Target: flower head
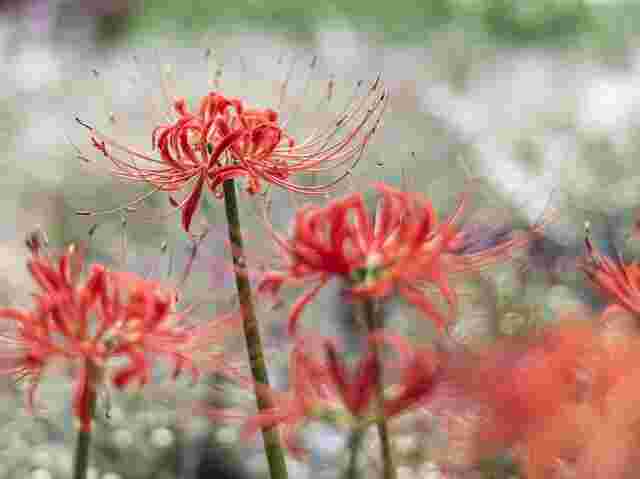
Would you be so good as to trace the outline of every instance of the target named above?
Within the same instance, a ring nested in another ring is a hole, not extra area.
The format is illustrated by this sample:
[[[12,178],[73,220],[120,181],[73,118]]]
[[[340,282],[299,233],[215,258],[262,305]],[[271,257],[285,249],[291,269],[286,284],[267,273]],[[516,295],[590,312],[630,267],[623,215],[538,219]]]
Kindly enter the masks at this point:
[[[43,253],[39,247],[33,248],[33,256],[28,263],[29,270],[38,287],[32,310],[9,308],[0,309],[0,317],[6,326],[2,335],[4,363],[8,365],[2,372],[16,378],[29,380],[28,403],[32,407],[35,392],[45,368],[59,361],[69,363],[74,369],[76,376],[74,390],[74,410],[84,430],[89,430],[91,425],[88,396],[96,394],[96,389],[109,382],[120,388],[137,381],[142,386],[150,381],[154,359],[163,357],[173,365],[174,377],[186,369],[197,379],[199,369],[195,361],[201,354],[212,360],[202,343],[202,338],[209,337],[217,326],[188,326],[183,315],[175,312],[175,293],[154,281],[144,279],[132,274],[112,272],[102,265],[96,263],[90,267],[86,280],[81,281],[82,259],[80,253],[72,245],[57,261]],[[115,365],[110,363],[116,358],[125,359]]]
[[[434,321],[442,329],[456,313],[456,294],[449,284],[449,275],[478,270],[508,257],[512,250],[528,243],[528,235],[516,235],[510,230],[488,228],[480,230],[472,225],[460,228],[455,224],[461,216],[467,201],[467,194],[463,194],[455,211],[440,223],[430,201],[419,195],[401,191],[382,183],[375,186],[381,196],[374,215],[368,212],[363,195],[358,193],[331,202],[323,207],[308,205],[298,210],[290,238],[273,231],[273,236],[285,262],[285,271],[274,271],[266,275],[261,285],[261,291],[275,294],[284,283],[302,284],[315,283],[294,305],[289,321],[289,332],[294,333],[298,319],[303,309],[331,278],[340,278],[348,284],[348,294],[354,297],[386,298],[396,291]],[[421,287],[432,284],[436,286],[449,304],[449,314],[445,316],[432,303]]]
[[[190,109],[184,99],[176,99],[168,113],[169,123],[157,126],[151,133],[152,153],[142,152],[121,143],[80,120],[81,124],[88,128],[94,148],[111,161],[113,175],[124,180],[148,184],[153,187],[153,191],[184,192],[182,199],[169,198],[173,207],[182,211],[182,226],[187,232],[205,188],[220,197],[222,183],[230,178],[245,177],[249,183],[247,189],[250,194],[261,192],[263,181],[291,191],[311,195],[322,194],[332,189],[339,181],[347,176],[358,161],[379,123],[387,102],[387,93],[378,77],[364,95],[354,100],[334,122],[305,139],[297,140],[289,134],[280,119],[279,113],[269,108],[255,108],[236,98],[228,98],[220,92],[210,92],[201,99],[196,109]],[[310,174],[323,173],[341,166],[345,167],[337,177],[327,183],[319,185],[305,185],[292,179],[298,173]],[[148,197],[150,192],[116,211],[122,210]],[[83,210],[80,214],[95,214]]]
[[[356,297],[386,298],[396,289],[411,303],[421,308],[441,326],[446,321],[415,285],[421,281],[434,282],[449,299],[452,295],[445,278],[438,269],[439,257],[445,249],[450,236],[449,222],[438,224],[436,214],[430,202],[418,196],[403,192],[379,183],[376,187],[381,196],[374,219],[367,209],[363,195],[358,193],[331,202],[323,207],[307,205],[296,212],[292,235],[288,238],[273,231],[273,236],[286,262],[286,270],[267,273],[261,285],[261,291],[276,293],[284,283],[305,284],[314,281],[315,285],[295,303],[289,321],[289,331],[293,334],[303,308],[331,278],[340,278],[348,284],[348,293]]]

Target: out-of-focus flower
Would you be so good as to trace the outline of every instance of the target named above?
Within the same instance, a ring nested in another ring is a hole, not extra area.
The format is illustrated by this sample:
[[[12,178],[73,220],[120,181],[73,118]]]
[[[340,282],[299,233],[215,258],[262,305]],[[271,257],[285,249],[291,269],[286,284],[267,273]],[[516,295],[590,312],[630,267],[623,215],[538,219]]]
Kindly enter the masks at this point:
[[[352,375],[339,357],[334,339],[298,338],[291,354],[289,364],[289,389],[283,392],[270,388],[259,389],[258,393],[270,400],[272,407],[248,418],[244,428],[244,437],[250,437],[263,427],[279,426],[283,441],[288,450],[297,457],[303,457],[306,453],[297,436],[300,428],[312,421],[322,421],[337,426],[365,427],[373,423],[380,413],[389,418],[402,414],[428,397],[437,381],[437,363],[435,354],[430,350],[413,347],[402,337],[379,331],[368,337],[368,348],[354,369],[356,373]],[[372,400],[375,392],[377,373],[380,366],[389,368],[389,372],[400,376],[389,387],[381,411],[376,411]],[[380,363],[375,359],[372,347],[375,343],[388,344],[396,353],[396,358]],[[310,350],[313,344],[317,347],[323,344],[327,360],[320,359],[316,351]],[[238,417],[237,413],[229,414],[214,412],[211,416],[217,418]]]
[[[176,292],[164,288],[156,281],[148,280],[129,273],[112,272],[102,265],[96,263],[90,267],[85,281],[81,279],[84,258],[72,245],[57,261],[44,253],[38,242],[29,242],[34,256],[28,262],[29,270],[40,291],[34,294],[34,306],[31,310],[8,308],[0,309],[0,316],[5,327],[1,335],[3,368],[2,373],[28,380],[28,406],[33,407],[36,388],[45,369],[57,363],[69,364],[73,368],[75,376],[73,408],[85,431],[91,428],[90,400],[101,386],[111,383],[120,388],[134,382],[144,385],[150,381],[155,358],[164,358],[172,364],[174,378],[186,369],[197,379],[200,369],[197,360],[225,369],[221,351],[216,351],[212,339],[219,340],[239,323],[234,316],[199,326],[187,324],[185,315],[175,312]],[[223,321],[228,328],[221,328]]]
[[[400,191],[384,184],[375,186],[381,195],[373,221],[366,207],[363,195],[359,193],[334,201],[323,207],[308,205],[298,210],[295,218],[292,235],[288,238],[273,231],[273,236],[286,263],[284,271],[274,271],[266,274],[260,288],[263,293],[277,294],[283,284],[307,285],[311,282],[317,283],[295,302],[289,320],[289,331],[293,334],[302,310],[331,278],[340,278],[348,284],[348,294],[358,298],[386,298],[396,291],[434,321],[440,329],[455,317],[457,306],[456,293],[449,285],[449,276],[476,270],[509,258],[513,249],[527,245],[528,234],[516,235],[510,230],[480,229],[472,224],[458,228],[455,223],[463,213],[468,194],[463,194],[454,213],[440,223],[430,201],[420,195]],[[435,284],[449,304],[449,313],[445,317],[431,302],[422,288]]]
[[[311,136],[298,141],[289,134],[281,123],[278,112],[268,108],[264,109],[252,108],[239,99],[228,98],[219,92],[210,92],[202,98],[197,110],[190,110],[184,99],[177,99],[168,113],[169,123],[157,126],[151,134],[152,147],[158,154],[138,151],[106,135],[82,121],[77,120],[89,130],[93,146],[112,163],[112,174],[124,180],[150,184],[154,191],[185,192],[182,199],[169,198],[173,207],[182,211],[182,227],[188,232],[205,187],[221,198],[221,185],[225,180],[245,176],[248,181],[247,192],[254,194],[260,192],[262,180],[293,192],[311,195],[324,194],[351,173],[376,129],[387,103],[388,95],[379,77],[368,88],[367,93],[353,101],[336,120],[327,127],[316,130]],[[297,174],[322,174],[342,166],[342,172],[328,183],[317,185],[305,185],[292,179]],[[148,197],[149,193],[126,205],[122,209],[128,208]],[[94,214],[83,210],[82,214]]]
[[[464,462],[474,462],[526,442],[547,427],[547,421],[566,410],[577,407],[584,402],[594,400],[600,396],[600,366],[604,359],[600,330],[596,321],[564,318],[555,324],[541,329],[526,337],[509,337],[476,351],[457,349],[448,352],[440,368],[440,379],[425,407],[439,417],[449,419],[449,433],[452,438],[463,437],[458,450],[466,450]],[[459,420],[466,415],[464,422]]]
[[[524,472],[531,478],[562,477],[580,477],[591,478],[608,477],[621,479],[635,477],[640,463],[640,456],[637,451],[639,414],[636,407],[639,395],[638,338],[638,334],[611,334],[608,324],[600,318],[599,322],[607,324],[591,342],[591,352],[587,355],[582,354],[580,359],[581,367],[567,372],[574,375],[577,380],[579,395],[567,398],[556,407],[553,413],[549,410],[540,412],[533,427],[529,426],[514,450]]]
[[[384,363],[388,370],[394,370],[399,374],[399,378],[393,387],[394,391],[391,397],[387,395],[383,405],[385,417],[389,418],[406,412],[415,406],[424,404],[430,401],[431,394],[441,377],[441,357],[434,351],[425,347],[417,347],[410,344],[404,337],[384,331],[379,331],[371,335],[371,340],[383,344],[387,344],[393,349],[397,356],[395,360],[386,360]]]
[[[590,317],[582,312],[568,314],[525,337],[505,338],[478,351],[460,349],[459,345],[440,356],[438,381],[423,406],[440,420],[448,439],[440,460],[470,469],[484,459],[507,452],[519,465],[520,472],[528,478],[570,477],[591,478],[609,477],[619,479],[636,477],[640,461],[638,446],[640,415],[637,406],[640,395],[640,336],[637,330],[627,327],[628,313],[617,305],[605,311],[604,317]]]

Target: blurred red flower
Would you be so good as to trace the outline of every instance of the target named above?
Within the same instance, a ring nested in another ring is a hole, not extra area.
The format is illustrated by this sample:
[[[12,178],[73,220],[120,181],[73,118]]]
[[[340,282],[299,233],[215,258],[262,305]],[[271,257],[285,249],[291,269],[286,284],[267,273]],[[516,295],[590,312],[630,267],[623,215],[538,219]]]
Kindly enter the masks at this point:
[[[28,264],[29,270],[40,291],[33,294],[35,306],[31,309],[0,308],[0,315],[5,327],[0,337],[3,345],[0,355],[5,366],[1,372],[29,382],[27,398],[29,407],[33,407],[35,390],[45,369],[60,361],[71,364],[75,373],[74,410],[84,430],[90,430],[91,424],[90,399],[94,399],[98,389],[108,381],[120,388],[134,382],[144,385],[150,381],[153,364],[156,358],[165,357],[173,366],[173,378],[186,369],[197,379],[200,370],[195,360],[224,367],[221,352],[212,350],[212,340],[218,340],[239,323],[234,316],[198,326],[186,324],[186,316],[175,311],[175,292],[162,287],[158,282],[141,278],[134,274],[113,272],[99,264],[92,265],[85,280],[81,280],[83,257],[73,245],[56,261],[36,246],[32,248],[33,255]],[[108,364],[114,358],[125,358],[127,363]]]
[[[311,421],[323,421],[338,427],[346,425],[358,426],[373,424],[378,412],[372,409],[377,377],[378,364],[389,368],[389,373],[399,373],[384,401],[381,413],[389,418],[402,414],[428,397],[437,381],[437,360],[434,352],[424,348],[413,347],[403,338],[380,330],[368,337],[368,347],[354,369],[356,374],[350,374],[338,353],[334,339],[324,339],[316,337],[297,338],[296,343],[290,354],[288,390],[283,392],[270,388],[258,388],[258,393],[269,400],[273,406],[248,418],[245,423],[243,436],[250,437],[264,427],[281,426],[280,433],[288,450],[297,457],[304,457],[306,451],[299,442],[297,434],[300,428]],[[395,351],[396,356],[380,363],[375,359],[372,347],[374,343],[386,343]],[[214,411],[209,415],[214,418],[239,418],[236,412],[227,414],[223,411]],[[326,359],[321,359],[319,353],[321,344],[326,354]]]

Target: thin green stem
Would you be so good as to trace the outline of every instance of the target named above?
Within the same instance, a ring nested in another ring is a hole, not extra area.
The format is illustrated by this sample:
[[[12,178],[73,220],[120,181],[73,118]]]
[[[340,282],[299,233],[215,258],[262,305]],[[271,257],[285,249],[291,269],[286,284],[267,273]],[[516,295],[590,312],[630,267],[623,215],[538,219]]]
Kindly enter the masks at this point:
[[[350,436],[348,445],[349,453],[349,461],[344,474],[344,479],[359,479],[358,460],[359,454],[365,434],[366,429],[361,427],[356,426],[352,431]]]
[[[396,479],[396,473],[393,458],[392,446],[386,419],[384,415],[384,393],[383,370],[380,364],[380,349],[377,344],[373,344],[372,348],[375,359],[378,364],[378,377],[375,378],[376,384],[376,403],[378,415],[377,426],[378,434],[380,442],[381,457],[383,465],[383,479]],[[368,299],[363,302],[363,310],[364,320],[370,334],[371,333],[383,327],[383,319],[377,310],[377,303],[372,299]]]
[[[89,461],[89,453],[91,441],[91,430],[85,430],[83,426],[80,426],[77,437],[75,453],[74,454],[73,479],[86,479]],[[95,382],[98,374],[97,367],[88,359],[86,365],[88,378],[86,387],[89,388],[85,398],[88,403],[88,410],[91,418],[95,416],[96,398],[97,395]]]
[[[225,207],[235,274],[236,284],[243,322],[244,332],[252,375],[257,384],[269,385],[267,369],[263,351],[258,322],[255,313],[241,231],[238,207],[234,179],[224,181],[223,187]],[[287,472],[284,452],[281,446],[277,427],[263,428],[262,433],[271,479],[287,479]],[[256,400],[259,412],[272,407],[271,401],[263,395],[256,393]]]
[[[74,462],[73,479],[86,479],[89,459],[89,451],[91,439],[91,431],[79,430],[76,443]]]

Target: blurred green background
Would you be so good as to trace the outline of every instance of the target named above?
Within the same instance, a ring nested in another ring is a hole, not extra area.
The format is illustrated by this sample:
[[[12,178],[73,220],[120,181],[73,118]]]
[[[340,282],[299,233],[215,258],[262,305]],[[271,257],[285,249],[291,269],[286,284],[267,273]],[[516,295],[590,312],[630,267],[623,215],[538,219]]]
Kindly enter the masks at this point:
[[[261,105],[272,105],[283,79],[290,74],[289,101],[282,108],[306,130],[322,119],[313,108],[333,78],[337,87],[333,113],[339,111],[359,79],[371,80],[380,72],[392,95],[389,111],[347,191],[381,180],[429,193],[439,209],[450,210],[470,173],[485,179],[476,205],[497,214],[504,209],[519,227],[535,222],[550,204],[557,210],[556,222],[528,253],[531,281],[520,289],[513,269],[500,268],[492,297],[481,283],[467,286],[474,307],[463,315],[462,336],[489,334],[492,313],[526,321],[529,314],[547,317],[576,305],[593,303],[571,265],[581,250],[584,220],[590,220],[597,243],[634,251],[638,195],[637,155],[640,151],[640,3],[635,1],[535,0],[478,0],[303,2],[290,0],[156,1],[0,0],[0,207],[0,298],[3,305],[29,306],[32,286],[25,269],[24,236],[38,226],[48,233],[53,248],[78,240],[89,244],[89,258],[175,281],[194,249],[174,218],[142,221],[142,216],[168,211],[165,197],[151,199],[145,214],[95,218],[74,216],[77,209],[106,209],[123,204],[143,189],[110,179],[103,160],[88,147],[86,132],[73,121],[76,116],[110,131],[122,142],[149,151],[151,129],[157,125],[151,106],[164,103],[162,81],[170,81],[172,91],[193,101],[206,92],[211,79],[219,78],[223,89]],[[231,466],[241,456],[246,475],[264,473],[264,461],[256,444],[239,447],[236,427],[214,427],[191,412],[190,400],[213,401],[210,384],[193,387],[185,379],[171,395],[164,390],[115,394],[112,418],[99,420],[93,479],[200,478],[215,474],[243,475]],[[73,430],[68,404],[69,382],[56,377],[44,383],[38,402],[46,407],[34,418],[25,413],[19,389],[7,377],[0,409],[0,478],[58,479],[68,477]],[[201,319],[232,306],[232,283],[225,258],[223,215],[214,199],[207,217],[213,231],[199,248],[194,271],[184,287],[186,301],[211,303],[197,310]],[[334,477],[342,438],[318,430],[308,437],[315,451],[310,464],[290,463],[294,477]],[[265,267],[272,262],[252,201],[243,207],[254,264]],[[330,333],[336,326],[326,322],[326,310],[341,314],[337,291],[329,291],[310,309],[308,321]],[[281,348],[283,311],[264,311],[271,346]],[[295,200],[274,192],[276,226],[286,228]],[[417,336],[421,328],[396,319],[416,314],[397,308],[394,323]],[[437,474],[430,463],[405,475]],[[88,166],[77,159],[78,149],[95,161]],[[169,253],[160,255],[160,245],[166,241]],[[314,56],[318,59],[315,71],[309,66]]]

